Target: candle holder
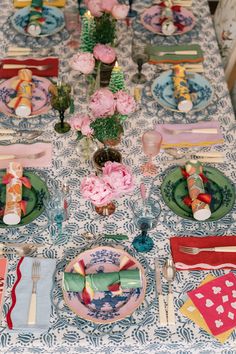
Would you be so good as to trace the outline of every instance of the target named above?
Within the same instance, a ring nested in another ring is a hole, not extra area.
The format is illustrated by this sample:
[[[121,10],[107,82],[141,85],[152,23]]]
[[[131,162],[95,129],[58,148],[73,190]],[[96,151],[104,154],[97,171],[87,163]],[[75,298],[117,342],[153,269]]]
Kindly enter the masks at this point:
[[[65,116],[65,111],[70,107],[72,103],[72,99],[70,94],[71,92],[71,87],[69,84],[60,82],[56,85],[52,86],[50,91],[52,95],[51,100],[51,104],[54,109],[59,112],[59,114],[60,122],[56,123],[54,127],[55,131],[61,134],[68,132],[71,128],[70,124],[66,122],[64,122]]]

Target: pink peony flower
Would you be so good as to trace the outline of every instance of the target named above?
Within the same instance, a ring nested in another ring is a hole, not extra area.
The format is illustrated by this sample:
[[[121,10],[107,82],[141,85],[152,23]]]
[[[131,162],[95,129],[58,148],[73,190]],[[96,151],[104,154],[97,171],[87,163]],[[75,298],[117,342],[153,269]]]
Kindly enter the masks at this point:
[[[119,197],[123,194],[132,192],[134,188],[134,180],[130,170],[128,167],[120,163],[108,161],[109,162],[106,162],[102,170],[103,170],[103,179],[104,181],[111,189],[113,191],[114,197]]]
[[[115,93],[116,104],[116,108],[119,113],[125,115],[129,114],[135,111],[136,105],[134,98],[124,91],[121,90]]]
[[[101,6],[103,11],[106,12],[110,13],[113,7],[113,6],[118,4],[118,1],[116,0],[102,0]]]
[[[92,53],[79,53],[74,55],[73,55],[69,62],[69,64],[71,67],[71,68],[84,74],[89,74],[93,72],[95,65],[95,60]]]
[[[108,45],[101,44],[97,44],[94,48],[93,50],[93,54],[96,59],[99,60],[104,63],[109,64],[113,63],[115,61],[116,57],[116,53],[114,49]]]
[[[89,107],[91,110],[94,117],[99,118],[110,116],[114,115],[116,105],[115,102],[113,93],[108,89],[106,88],[102,88],[98,90],[91,96],[90,104],[89,102]]]
[[[87,136],[91,136],[94,132],[92,128],[90,126],[90,121],[91,123],[89,116],[82,114],[76,114],[78,115],[74,115],[70,120],[70,123],[71,127],[75,130],[81,131],[82,134]]]
[[[89,200],[96,206],[104,206],[111,202],[114,197],[113,193],[111,189],[102,179],[97,176],[93,175],[92,175],[88,177],[84,177],[81,183],[80,190],[82,195],[85,199]]]
[[[103,13],[102,6],[102,1],[100,0],[89,0],[87,4],[88,10],[90,11],[92,16],[97,17],[101,17]]]
[[[127,17],[129,9],[130,8],[126,5],[116,4],[118,5],[114,5],[111,12],[112,15],[115,19],[120,20],[125,19]]]

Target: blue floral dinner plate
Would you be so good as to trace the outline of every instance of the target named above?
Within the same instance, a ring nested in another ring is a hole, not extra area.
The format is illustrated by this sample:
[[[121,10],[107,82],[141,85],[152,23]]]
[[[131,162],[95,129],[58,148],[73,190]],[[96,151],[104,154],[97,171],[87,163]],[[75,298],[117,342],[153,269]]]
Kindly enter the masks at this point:
[[[140,269],[140,274],[142,287],[135,289],[123,289],[121,293],[114,293],[110,291],[98,291],[94,293],[91,303],[87,304],[84,303],[80,292],[75,292],[63,290],[63,294],[65,302],[67,305],[77,316],[95,323],[105,324],[115,322],[121,320],[130,315],[137,309],[144,300],[146,289],[146,279],[144,270],[140,263],[128,253],[121,249],[104,246],[103,246],[90,249],[82,253],[68,264],[64,272],[76,272],[78,263],[83,261],[85,268],[85,274],[106,273],[119,271],[124,261],[132,261],[132,265],[128,269]]]
[[[211,85],[207,79],[203,76],[199,74],[195,73],[186,72],[188,85],[191,96],[192,94],[193,107],[191,112],[195,111],[199,111],[207,107],[210,103],[213,97],[213,89]],[[174,89],[172,77],[172,69],[164,72],[158,77],[154,81],[152,85],[151,89],[153,96],[160,105],[166,109],[179,112],[176,101],[174,97]]]
[[[55,7],[53,7],[43,6],[43,16],[45,19],[45,21],[42,27],[42,31],[41,34],[36,37],[44,37],[52,35],[62,30],[65,26],[64,15],[62,11]],[[31,36],[30,34],[25,31],[25,29],[28,23],[29,15],[30,11],[30,7],[29,6],[27,7],[23,7],[25,8],[19,10],[11,17],[11,21],[13,26],[15,30],[22,34],[26,35]]]

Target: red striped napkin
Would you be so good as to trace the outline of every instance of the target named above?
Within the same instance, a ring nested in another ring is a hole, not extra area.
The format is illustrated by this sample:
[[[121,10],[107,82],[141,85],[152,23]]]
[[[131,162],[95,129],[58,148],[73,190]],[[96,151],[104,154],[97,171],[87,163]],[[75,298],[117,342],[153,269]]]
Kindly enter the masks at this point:
[[[203,248],[225,246],[236,246],[236,236],[221,236],[191,237],[170,237],[170,244],[173,260],[177,270],[192,270],[225,269],[236,269],[236,252],[221,252],[207,251],[201,252],[197,255],[187,254],[179,251],[179,247],[182,246],[194,247]]]

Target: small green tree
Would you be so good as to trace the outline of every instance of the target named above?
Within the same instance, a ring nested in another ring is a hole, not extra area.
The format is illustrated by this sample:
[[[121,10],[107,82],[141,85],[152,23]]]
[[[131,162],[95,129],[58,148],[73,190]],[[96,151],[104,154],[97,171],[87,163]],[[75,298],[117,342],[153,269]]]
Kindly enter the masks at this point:
[[[114,93],[115,93],[120,90],[122,90],[125,88],[124,75],[122,71],[118,68],[118,70],[116,66],[115,66],[112,71],[112,72],[109,84],[109,89]]]
[[[94,19],[87,17],[89,16],[84,15],[82,18],[82,22],[81,39],[81,43],[80,48],[82,52],[88,52],[92,53],[95,45],[95,24]]]

